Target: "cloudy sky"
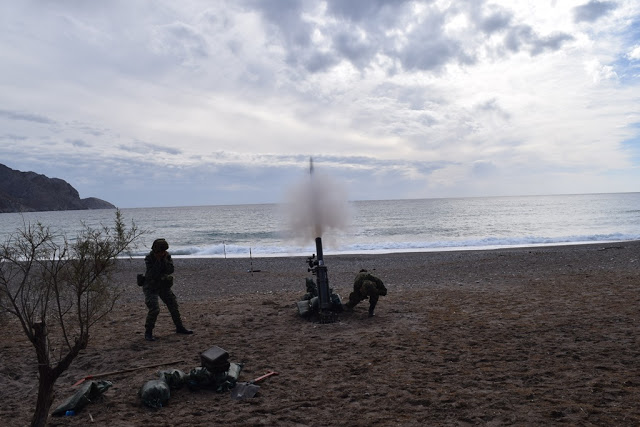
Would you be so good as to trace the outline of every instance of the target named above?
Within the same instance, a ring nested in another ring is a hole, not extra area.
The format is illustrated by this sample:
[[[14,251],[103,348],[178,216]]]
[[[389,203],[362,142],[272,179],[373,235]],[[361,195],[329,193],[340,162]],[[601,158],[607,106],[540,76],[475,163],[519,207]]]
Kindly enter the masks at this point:
[[[85,197],[99,197],[122,207],[140,207],[278,202],[291,184],[305,178],[310,155],[316,167],[344,186],[351,200],[640,191],[640,3],[636,0],[466,0],[324,0],[221,0],[159,1],[9,0],[0,2],[0,163],[12,168],[65,179]]]

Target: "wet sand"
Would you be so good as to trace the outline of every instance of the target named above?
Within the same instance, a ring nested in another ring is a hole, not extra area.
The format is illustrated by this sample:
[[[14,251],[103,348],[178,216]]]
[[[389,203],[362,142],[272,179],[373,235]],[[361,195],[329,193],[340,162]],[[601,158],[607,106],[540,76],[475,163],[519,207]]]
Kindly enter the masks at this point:
[[[93,329],[88,347],[57,382],[54,408],[74,392],[73,384],[85,376],[180,360],[163,368],[149,368],[103,377],[114,384],[102,397],[72,417],[50,418],[50,425],[187,426],[206,425],[463,425],[640,425],[640,242],[494,250],[372,255],[325,256],[331,287],[346,301],[356,272],[361,268],[375,269],[390,293],[379,301],[375,318],[367,317],[367,301],[357,306],[353,312],[341,314],[336,323],[320,324],[299,318],[295,305],[305,292],[304,278],[308,277],[306,257],[237,259],[175,259],[175,290],[186,325],[196,332],[190,336],[177,335],[164,305],[156,327],[157,342],[148,342],[143,339],[146,308],[134,276],[142,270],[142,260],[121,261],[113,280],[127,288],[122,299],[110,316]],[[136,393],[159,369],[176,368],[187,372],[200,365],[199,353],[215,345],[229,351],[231,361],[245,363],[239,381],[248,381],[273,369],[280,374],[264,381],[257,396],[243,401],[232,400],[229,394],[183,388],[172,393],[168,406],[155,410],[143,406]],[[0,335],[0,422],[6,426],[27,426],[34,408],[37,382],[34,351],[13,319],[3,317]]]

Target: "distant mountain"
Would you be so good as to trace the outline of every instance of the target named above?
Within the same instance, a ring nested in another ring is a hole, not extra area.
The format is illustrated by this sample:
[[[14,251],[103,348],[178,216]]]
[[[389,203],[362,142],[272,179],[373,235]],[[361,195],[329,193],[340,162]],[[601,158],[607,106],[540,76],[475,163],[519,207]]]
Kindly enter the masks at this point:
[[[4,165],[0,164],[0,213],[17,212],[51,211],[70,210],[103,209],[115,209],[116,207],[110,203],[94,197],[80,199],[78,191],[65,181],[57,178],[50,178],[34,172],[23,172],[9,168]]]

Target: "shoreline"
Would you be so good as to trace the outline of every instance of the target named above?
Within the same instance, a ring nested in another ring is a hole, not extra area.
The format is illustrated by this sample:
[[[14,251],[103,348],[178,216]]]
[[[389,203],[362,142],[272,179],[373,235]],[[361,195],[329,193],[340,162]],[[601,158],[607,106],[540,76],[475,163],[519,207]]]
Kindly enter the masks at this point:
[[[502,246],[455,247],[444,247],[412,249],[390,250],[383,249],[379,250],[359,251],[332,252],[331,250],[323,249],[324,255],[332,257],[349,256],[385,255],[404,254],[450,252],[481,252],[505,250],[512,250],[539,249],[561,247],[606,246],[637,242],[640,243],[640,239],[633,239],[629,240],[610,240],[578,242],[549,243]],[[307,252],[311,253],[315,253],[315,246],[313,250],[298,254],[296,253],[274,254],[261,254],[249,256],[241,255],[220,255],[192,255],[174,254],[169,251],[174,259],[232,259],[239,258],[243,259],[258,258],[289,258],[308,257]],[[146,255],[146,251],[144,255],[140,255],[130,256],[134,259],[143,259]],[[123,259],[129,257],[120,257]]]
[[[486,251],[515,249],[540,248],[562,246],[604,245],[631,242],[640,241],[636,239],[629,240],[608,240],[594,241],[572,242],[538,243],[511,245],[462,246],[450,246],[423,248],[407,249],[378,249],[362,251],[334,251],[324,248],[325,256],[373,255],[384,255],[412,253],[453,252]],[[219,254],[211,255],[193,254],[176,254],[172,253],[172,258],[214,259],[218,258],[223,259],[228,259],[239,258],[243,259],[258,258],[285,258],[302,256],[303,250],[298,253],[271,253],[254,255],[231,253],[223,255]],[[315,253],[315,246],[309,246],[309,250],[303,253]],[[146,253],[133,256],[132,258],[144,258]]]

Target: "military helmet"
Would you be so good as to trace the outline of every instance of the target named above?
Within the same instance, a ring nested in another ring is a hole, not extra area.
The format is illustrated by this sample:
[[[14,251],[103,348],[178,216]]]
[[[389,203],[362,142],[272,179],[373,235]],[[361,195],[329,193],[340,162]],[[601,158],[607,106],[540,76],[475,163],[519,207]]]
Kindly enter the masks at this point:
[[[161,239],[156,239],[153,243],[151,248],[153,252],[160,252],[168,250],[169,246],[167,242],[164,238],[159,238]]]

